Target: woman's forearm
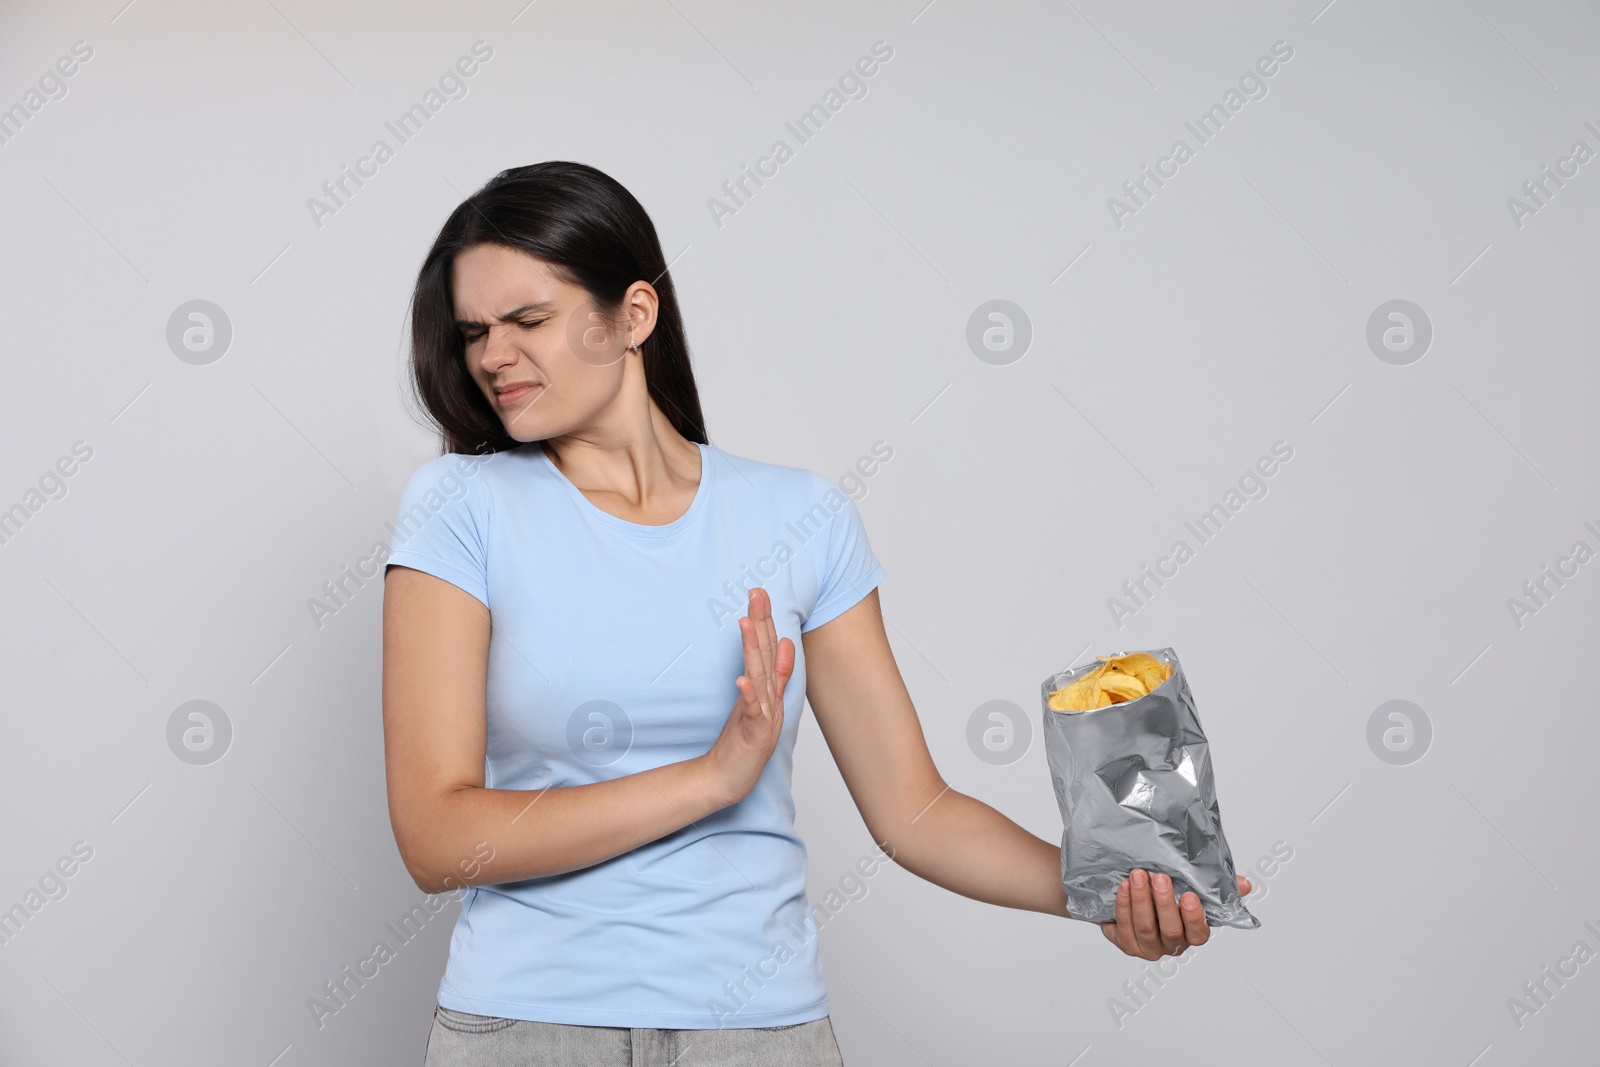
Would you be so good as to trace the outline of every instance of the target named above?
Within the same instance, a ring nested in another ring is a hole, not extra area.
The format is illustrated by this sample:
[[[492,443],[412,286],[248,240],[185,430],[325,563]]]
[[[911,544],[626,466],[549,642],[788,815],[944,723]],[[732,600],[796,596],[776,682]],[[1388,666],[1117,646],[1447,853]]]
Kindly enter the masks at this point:
[[[413,828],[405,852],[415,858],[407,864],[420,889],[432,893],[558,874],[604,862],[691,824],[728,805],[698,757],[598,783],[522,791],[467,786],[444,794],[409,823]]]
[[[1060,846],[1036,837],[985,803],[948,788],[910,823],[884,834],[896,862],[928,881],[963,896],[1001,906],[1067,916],[1066,897],[1060,882]]]

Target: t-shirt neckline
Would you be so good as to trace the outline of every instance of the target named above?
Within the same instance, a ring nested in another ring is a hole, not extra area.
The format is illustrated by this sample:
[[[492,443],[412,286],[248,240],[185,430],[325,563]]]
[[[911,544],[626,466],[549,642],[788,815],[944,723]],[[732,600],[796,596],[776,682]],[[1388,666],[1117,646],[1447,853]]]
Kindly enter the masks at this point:
[[[586,497],[555,465],[541,444],[538,448],[538,454],[543,463],[568,492],[582,512],[612,528],[634,536],[645,537],[666,537],[691,524],[705,508],[710,494],[715,467],[712,461],[712,445],[694,441],[701,454],[701,474],[695,495],[685,513],[670,523],[660,526],[634,523],[620,518],[601,509]]]

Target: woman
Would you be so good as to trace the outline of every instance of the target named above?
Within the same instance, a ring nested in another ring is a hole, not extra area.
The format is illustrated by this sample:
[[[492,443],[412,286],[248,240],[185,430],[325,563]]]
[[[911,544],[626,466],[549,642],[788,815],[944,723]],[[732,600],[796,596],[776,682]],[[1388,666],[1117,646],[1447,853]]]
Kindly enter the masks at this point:
[[[446,454],[421,466],[404,489],[386,573],[383,700],[389,806],[398,848],[417,886],[430,893],[464,890],[426,1054],[426,1064],[840,1065],[831,1025],[790,790],[792,748],[806,697],[864,820],[885,855],[928,881],[983,902],[1065,916],[1059,848],[946,785],[934,766],[884,632],[876,587],[883,576],[852,501],[814,472],[734,456],[708,443],[672,282],[649,217],[622,185],[587,165],[554,161],[504,171],[453,212],[423,263],[413,297],[413,374],[420,397],[441,431]],[[1164,877],[1135,871],[1104,934],[1126,953],[1152,960],[1207,940],[1207,923],[1192,893],[1179,905]]]

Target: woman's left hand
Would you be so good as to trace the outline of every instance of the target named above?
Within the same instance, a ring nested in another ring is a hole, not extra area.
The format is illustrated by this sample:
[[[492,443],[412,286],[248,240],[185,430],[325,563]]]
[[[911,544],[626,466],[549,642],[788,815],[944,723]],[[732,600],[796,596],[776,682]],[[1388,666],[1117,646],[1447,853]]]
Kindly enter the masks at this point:
[[[1197,895],[1192,892],[1185,893],[1181,902],[1174,899],[1171,879],[1165,874],[1148,875],[1143,869],[1135,868],[1118,888],[1115,921],[1099,923],[1104,934],[1126,954],[1153,961],[1167,955],[1179,956],[1191,945],[1205,944],[1209,937],[1209,926]],[[1244,876],[1236,876],[1240,895],[1248,895],[1253,884]]]

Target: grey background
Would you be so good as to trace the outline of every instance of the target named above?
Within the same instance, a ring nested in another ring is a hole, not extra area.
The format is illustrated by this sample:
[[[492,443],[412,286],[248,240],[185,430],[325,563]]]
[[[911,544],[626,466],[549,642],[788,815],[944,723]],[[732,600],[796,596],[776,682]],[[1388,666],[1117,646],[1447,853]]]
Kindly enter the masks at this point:
[[[850,1064],[1591,1063],[1600,1033],[1600,963],[1590,962],[1519,1028],[1507,1001],[1581,942],[1600,952],[1590,764],[1600,738],[1591,689],[1600,562],[1589,562],[1519,627],[1506,602],[1580,540],[1600,549],[1600,484],[1593,461],[1599,161],[1589,163],[1519,228],[1506,202],[1581,139],[1600,150],[1599,12],[1584,3],[1424,2],[971,4],[464,3],[8,4],[0,37],[0,106],[11,107],[79,39],[95,53],[0,151],[5,227],[0,505],[9,509],[80,439],[94,454],[0,551],[4,603],[1,908],[16,904],[78,840],[94,854],[0,952],[0,1059],[17,1063],[282,1065],[420,1062],[455,904],[319,1030],[305,1004],[421,898],[400,863],[386,819],[379,700],[381,586],[374,581],[318,629],[305,602],[386,534],[401,485],[435,447],[403,396],[404,310],[418,260],[452,206],[501,168],[548,159],[584,160],[627,184],[653,216],[678,284],[713,442],[734,453],[841,477],[881,439],[894,449],[860,494],[895,652],[945,778],[1049,840],[1061,831],[1036,727],[1014,733],[1015,760],[982,759],[968,742],[974,711],[1006,699],[1034,724],[1040,680],[1096,651],[1172,646],[1181,655],[1214,749],[1224,823],[1242,869],[1285,842],[1293,857],[1261,882],[1260,931],[1220,931],[1130,1016],[1110,1003],[1142,970],[1088,925],[976,904],[890,866],[821,930],[834,1024]],[[816,901],[872,846],[808,714],[798,747],[796,791]],[[494,57],[320,229],[305,205],[480,38]],[[1294,458],[1120,630],[1106,605],[1280,439]],[[881,39],[894,57],[720,228],[706,204]],[[1396,367],[1367,347],[1368,316],[1397,298],[1425,309],[1434,339],[1421,360]],[[173,310],[203,298],[228,316],[232,346],[208,366],[179,360],[165,340]],[[997,298],[1024,309],[1033,337],[1023,358],[996,366],[967,347],[968,316]],[[168,718],[192,699],[222,707],[233,733],[224,758],[194,766],[168,748]],[[1429,716],[1432,743],[1420,761],[1395,766],[1367,746],[1373,710],[1403,698]],[[1295,52],[1208,145],[1185,129],[1280,39]],[[1182,136],[1196,155],[1119,228],[1106,202]]]

